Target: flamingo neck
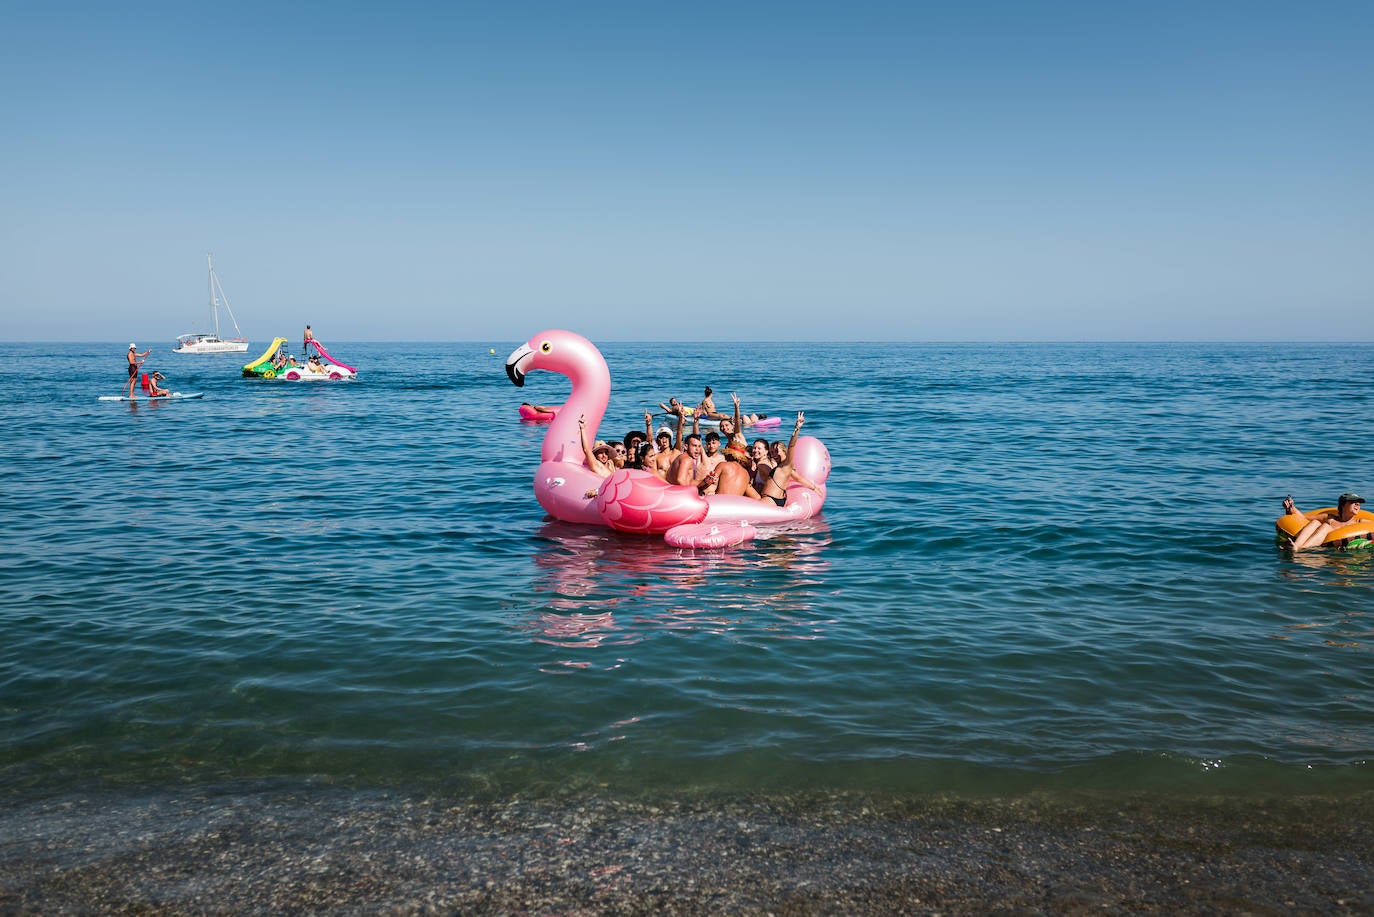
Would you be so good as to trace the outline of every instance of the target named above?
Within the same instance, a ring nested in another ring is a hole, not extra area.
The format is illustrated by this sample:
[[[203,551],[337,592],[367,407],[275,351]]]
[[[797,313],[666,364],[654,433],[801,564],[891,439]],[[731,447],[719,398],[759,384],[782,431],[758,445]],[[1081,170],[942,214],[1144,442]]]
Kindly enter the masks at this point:
[[[608,404],[611,383],[609,370],[602,360],[600,367],[585,367],[577,375],[567,374],[572,384],[570,395],[548,428],[542,444],[541,457],[543,461],[567,462],[582,465],[586,457],[581,445],[579,417],[585,417],[588,443],[594,443]]]

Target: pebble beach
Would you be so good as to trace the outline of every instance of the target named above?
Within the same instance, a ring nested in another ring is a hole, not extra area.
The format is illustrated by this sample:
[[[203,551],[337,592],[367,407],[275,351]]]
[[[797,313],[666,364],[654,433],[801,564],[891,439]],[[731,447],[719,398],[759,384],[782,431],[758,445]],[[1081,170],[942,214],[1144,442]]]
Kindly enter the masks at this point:
[[[275,789],[218,796],[192,791],[140,800],[127,795],[33,802],[5,809],[0,830],[0,912],[9,914],[256,913],[671,914],[1124,913],[1360,914],[1374,911],[1374,796],[1336,802],[1295,798],[1268,800],[1022,797],[1015,799],[893,798],[837,794],[623,799],[604,794],[478,801],[313,789]]]

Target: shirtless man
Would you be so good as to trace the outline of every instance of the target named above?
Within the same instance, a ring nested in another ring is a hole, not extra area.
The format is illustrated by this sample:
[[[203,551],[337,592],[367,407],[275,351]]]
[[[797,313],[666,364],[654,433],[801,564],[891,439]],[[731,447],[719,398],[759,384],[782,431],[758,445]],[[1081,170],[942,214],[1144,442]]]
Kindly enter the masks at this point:
[[[701,439],[697,434],[692,434],[687,437],[685,450],[674,459],[668,473],[667,483],[681,486],[693,486],[700,492],[716,483],[716,476],[707,469],[704,463],[704,455]]]
[[[712,431],[707,433],[703,439],[703,462],[709,473],[716,473],[721,465],[725,462],[725,458],[721,451],[721,437],[716,432]],[[714,486],[704,491],[704,493],[716,493]]]
[[[692,413],[689,409],[685,408],[678,399],[674,397],[670,397],[667,403],[659,402],[659,407],[666,413],[678,416]]]
[[[665,413],[690,416],[695,418],[717,420],[728,419],[728,415],[719,412],[716,408],[710,386],[705,386],[702,401],[694,408],[688,409],[675,397],[669,399],[666,404],[660,403],[660,407]]]
[[[740,446],[730,445],[722,452],[724,460],[716,470],[717,480],[714,493],[721,495],[736,495],[759,499],[760,495],[751,484],[748,467],[749,459],[748,455]]]
[[[656,469],[655,473],[666,481],[673,462],[680,454],[682,435],[682,418],[679,414],[677,429],[677,444],[675,448],[673,434],[666,426],[659,429],[653,440],[656,447],[656,453],[651,457]],[[648,411],[646,412],[646,430],[647,426]]]
[[[135,384],[142,361],[151,353],[151,349],[137,354],[135,344],[131,343],[126,354],[128,365],[127,397],[133,398]]]

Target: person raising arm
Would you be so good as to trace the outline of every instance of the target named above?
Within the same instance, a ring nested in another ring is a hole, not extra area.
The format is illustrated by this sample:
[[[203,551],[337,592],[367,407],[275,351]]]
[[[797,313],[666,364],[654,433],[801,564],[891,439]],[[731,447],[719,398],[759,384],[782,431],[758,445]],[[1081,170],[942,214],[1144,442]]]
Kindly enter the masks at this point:
[[[594,446],[589,443],[586,428],[585,416],[579,416],[579,431],[581,443],[584,453],[584,463],[593,473],[602,478],[609,477],[615,470],[610,447],[603,441],[597,441]],[[597,496],[597,489],[589,489],[583,493],[588,499]]]
[[[600,477],[609,477],[615,470],[609,445],[605,442],[599,440],[593,445],[589,443],[586,427],[585,416],[579,416],[579,430],[581,443],[584,453],[584,460],[587,467]]]
[[[819,487],[794,470],[792,454],[804,421],[804,412],[798,412],[793,432],[785,448],[779,447],[776,462],[762,488],[759,489],[761,499],[772,502],[779,506],[785,506],[787,498],[786,489],[788,483],[794,479],[803,486],[820,494]]]
[[[739,446],[747,451],[748,444],[743,432],[746,422],[741,413],[740,400],[737,394],[732,392],[731,396],[733,403],[733,416],[720,421],[719,426],[720,432],[727,446],[733,444]]]
[[[704,460],[704,453],[700,436],[694,433],[687,437],[685,450],[674,459],[667,476],[667,483],[682,486],[692,486],[700,492],[716,483],[716,476],[709,471]]]
[[[1284,499],[1283,508],[1286,516],[1294,516],[1303,526],[1296,534],[1291,536],[1291,546],[1295,551],[1318,547],[1323,544],[1327,535],[1333,530],[1352,524],[1359,518],[1364,500],[1354,493],[1347,492],[1340,495],[1336,513],[1319,513],[1308,516],[1297,509],[1291,496]]]

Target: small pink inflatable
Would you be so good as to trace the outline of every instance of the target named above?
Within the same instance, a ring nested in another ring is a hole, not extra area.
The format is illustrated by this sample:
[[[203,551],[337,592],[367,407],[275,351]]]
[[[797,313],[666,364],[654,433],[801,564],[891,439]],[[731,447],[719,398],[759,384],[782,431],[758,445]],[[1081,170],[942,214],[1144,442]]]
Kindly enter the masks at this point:
[[[664,540],[670,545],[686,548],[719,548],[737,545],[754,539],[757,535],[757,530],[753,525],[724,523],[701,523],[675,526],[664,534]]]
[[[557,407],[550,411],[542,411],[536,410],[534,406],[527,403],[522,403],[519,408],[519,413],[522,420],[538,423],[547,423],[552,421],[557,415]]]
[[[700,496],[694,488],[669,485],[649,472],[622,468],[607,478],[598,477],[585,465],[578,420],[585,417],[588,440],[594,440],[607,408],[611,385],[609,369],[598,349],[583,336],[565,330],[549,330],[536,335],[509,356],[505,368],[512,383],[522,387],[528,371],[543,370],[564,374],[572,383],[571,394],[550,422],[541,447],[541,460],[533,482],[536,498],[549,515],[561,521],[606,525],[624,532],[663,534],[676,527],[705,522],[726,530],[729,524],[751,527],[810,518],[822,509],[831,461],[825,446],[812,436],[799,437],[791,454],[795,470],[819,486],[817,493],[794,481],[788,483],[784,506],[740,496]]]

